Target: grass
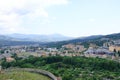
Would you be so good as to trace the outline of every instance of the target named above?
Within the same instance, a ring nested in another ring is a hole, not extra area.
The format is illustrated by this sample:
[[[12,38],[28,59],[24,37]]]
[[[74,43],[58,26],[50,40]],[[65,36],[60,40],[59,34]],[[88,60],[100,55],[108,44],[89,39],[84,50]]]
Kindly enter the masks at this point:
[[[34,73],[22,71],[14,71],[12,72],[7,72],[0,74],[0,80],[52,80],[46,76]]]

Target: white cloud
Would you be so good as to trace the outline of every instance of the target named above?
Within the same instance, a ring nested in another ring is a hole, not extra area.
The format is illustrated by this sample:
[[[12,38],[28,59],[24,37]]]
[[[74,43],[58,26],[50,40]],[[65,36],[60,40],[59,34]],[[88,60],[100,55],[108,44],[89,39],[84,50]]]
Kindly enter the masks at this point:
[[[41,19],[46,18],[50,17],[49,16],[49,14],[46,10],[46,8],[50,7],[51,6],[60,5],[64,5],[68,3],[68,0],[0,0],[0,28],[4,33],[6,32],[10,33],[8,32],[16,32],[21,30],[21,31],[25,29],[22,26],[21,28],[21,24],[22,24],[24,20],[22,20],[26,18],[26,20],[29,20],[27,21],[42,17]]]

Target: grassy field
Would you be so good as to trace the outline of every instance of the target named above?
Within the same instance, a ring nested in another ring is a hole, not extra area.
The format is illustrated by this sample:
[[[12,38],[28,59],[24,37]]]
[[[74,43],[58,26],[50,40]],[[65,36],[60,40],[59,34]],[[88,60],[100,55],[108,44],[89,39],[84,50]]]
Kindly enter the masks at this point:
[[[51,79],[45,76],[39,74],[33,73],[22,71],[15,71],[11,72],[8,72],[0,74],[0,80],[51,80]]]

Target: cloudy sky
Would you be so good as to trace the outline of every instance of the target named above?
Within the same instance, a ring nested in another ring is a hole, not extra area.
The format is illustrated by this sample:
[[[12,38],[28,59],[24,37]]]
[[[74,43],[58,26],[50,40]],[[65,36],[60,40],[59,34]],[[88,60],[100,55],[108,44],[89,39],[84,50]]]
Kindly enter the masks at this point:
[[[0,34],[20,33],[29,34],[52,34],[57,33],[62,34],[68,36],[72,36],[76,37],[92,35],[103,34],[107,34],[116,33],[120,32],[120,0],[0,0]]]

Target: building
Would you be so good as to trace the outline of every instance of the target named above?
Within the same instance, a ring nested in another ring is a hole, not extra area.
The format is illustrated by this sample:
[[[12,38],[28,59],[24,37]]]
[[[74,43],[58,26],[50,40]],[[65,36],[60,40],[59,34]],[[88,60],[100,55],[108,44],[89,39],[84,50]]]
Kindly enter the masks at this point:
[[[77,45],[74,47],[74,51],[81,52],[85,50],[86,48],[82,45]]]
[[[70,44],[66,44],[68,45],[64,45],[63,48],[65,48],[69,50],[69,52],[81,52],[85,50],[86,48],[82,45],[78,45]]]
[[[15,60],[14,58],[8,57],[6,59],[7,62],[11,62]]]
[[[76,46],[72,44],[68,44],[61,47],[63,47],[68,49],[72,49]]]
[[[84,53],[91,54],[97,54],[101,55],[105,54],[112,55],[114,53],[112,52],[107,49],[101,48],[97,48],[99,49],[89,49]]]
[[[7,58],[7,57],[11,57],[13,55],[10,53],[3,53],[5,54],[0,54],[0,59]]]
[[[113,52],[114,52],[115,49],[117,52],[120,51],[120,45],[113,45],[109,47],[109,50]]]
[[[98,48],[98,46],[96,44],[90,43],[89,48]]]

